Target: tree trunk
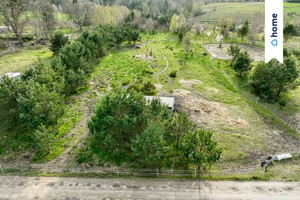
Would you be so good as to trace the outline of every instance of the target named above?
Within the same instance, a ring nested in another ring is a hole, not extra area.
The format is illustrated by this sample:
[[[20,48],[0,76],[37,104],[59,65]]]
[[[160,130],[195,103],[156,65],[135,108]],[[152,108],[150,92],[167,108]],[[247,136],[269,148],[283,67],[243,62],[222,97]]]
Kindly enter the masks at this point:
[[[280,86],[277,92],[277,97],[278,99],[282,90],[282,86]]]
[[[23,47],[24,46],[22,38],[22,35],[16,32],[15,33],[15,34],[18,40],[20,46]]]

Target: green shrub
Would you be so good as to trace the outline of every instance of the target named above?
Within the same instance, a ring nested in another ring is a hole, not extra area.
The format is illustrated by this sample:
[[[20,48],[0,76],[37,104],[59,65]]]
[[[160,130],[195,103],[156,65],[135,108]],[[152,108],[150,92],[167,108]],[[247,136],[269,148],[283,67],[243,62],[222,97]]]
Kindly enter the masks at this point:
[[[285,107],[287,103],[285,100],[281,100],[278,102],[280,106]]]
[[[96,105],[95,112],[95,116],[92,117],[88,124],[90,130],[94,138],[99,144],[99,148],[108,155],[111,159],[116,160],[123,157],[123,160],[128,160],[132,152],[131,145],[132,140],[136,139],[137,135],[141,135],[142,131],[147,127],[148,122],[151,118],[150,105],[146,105],[144,96],[132,90],[130,91],[120,91],[108,94]],[[166,109],[161,109],[165,112],[166,112]]]
[[[290,53],[289,53],[287,48],[283,48],[283,55],[284,57],[288,57],[292,54]]]
[[[235,59],[235,60],[232,64],[232,65],[234,69],[237,73],[239,76],[243,76],[249,71],[252,69],[252,65],[251,64],[253,60],[248,53],[249,52],[245,52],[247,51],[239,53]]]
[[[171,75],[169,76],[173,78],[177,77],[177,71],[175,70],[173,71],[168,75]]]
[[[161,130],[161,128],[154,124],[150,123],[144,130],[141,134],[142,135],[137,135],[136,139],[132,140],[131,148],[132,148],[133,155],[136,159],[140,166],[149,167],[161,167],[163,158],[166,152],[164,146],[165,148],[165,146],[163,138],[163,130]]]
[[[165,106],[163,106],[159,99],[154,99],[147,103],[143,95],[133,90],[127,91],[121,91],[111,92],[98,102],[95,109],[95,114],[87,124],[93,136],[93,139],[90,147],[90,151],[95,152],[104,162],[111,161],[115,164],[121,164],[124,162],[133,166],[154,168],[152,167],[180,167],[187,168],[190,164],[198,166],[209,166],[220,158],[221,150],[212,139],[212,132],[202,130],[196,131],[196,127],[194,123],[190,121],[185,113],[174,114]],[[79,162],[86,160],[86,156],[80,156]]]
[[[300,56],[300,50],[293,50],[293,54],[299,58]]]
[[[241,49],[237,46],[239,45],[231,45],[229,49],[228,48],[228,53],[231,57],[232,55],[231,64],[229,65],[233,66],[233,65],[241,51]]]
[[[182,144],[182,147],[181,147],[187,163],[190,163],[196,166],[200,169],[202,167],[200,166],[209,167],[214,163],[220,159],[220,156],[222,152],[222,149],[217,147],[217,143],[216,142],[212,140],[212,131],[198,130],[194,133],[188,132],[184,137]]]
[[[254,70],[251,79],[250,83],[255,93],[262,98],[268,100],[275,101],[279,99],[280,94],[288,91],[294,88],[300,84],[296,81],[299,76],[299,73],[296,67],[295,61],[290,58],[286,58],[283,64],[279,63],[276,59],[273,59],[267,63],[260,62]]]
[[[21,95],[25,95],[24,94],[26,91],[23,81],[22,81],[18,79],[12,79],[5,76],[1,78],[0,79],[0,120],[6,124],[6,128],[9,129],[14,127],[18,125],[19,121],[19,117],[18,104],[17,98]]]
[[[42,124],[46,126],[56,125],[58,118],[62,116],[63,110],[61,103],[64,101],[62,96],[54,90],[49,90],[45,84],[41,84],[33,80],[29,80],[25,87],[27,91],[22,95],[18,96],[17,100],[18,104],[18,108],[19,116],[23,128],[28,131],[34,131]]]
[[[54,55],[58,55],[59,52],[61,48],[63,48],[68,42],[68,37],[65,37],[63,33],[61,32],[57,32],[57,34],[56,32],[50,41],[51,42],[50,49],[54,54]]]
[[[133,90],[137,92],[140,92],[140,86],[138,84],[134,84],[132,85],[129,87],[128,87],[127,91]]]
[[[140,91],[145,95],[155,95],[156,93],[156,89],[155,85],[148,81],[149,82],[144,83],[141,87]]]

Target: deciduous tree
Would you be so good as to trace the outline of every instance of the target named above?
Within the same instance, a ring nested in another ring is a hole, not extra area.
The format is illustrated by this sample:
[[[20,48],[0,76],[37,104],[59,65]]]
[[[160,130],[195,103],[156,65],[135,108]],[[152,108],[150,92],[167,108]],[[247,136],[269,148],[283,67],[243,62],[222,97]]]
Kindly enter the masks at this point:
[[[92,3],[87,0],[67,0],[63,5],[63,11],[68,14],[69,18],[77,25],[81,33],[84,23],[85,19],[90,17],[87,15],[92,15],[94,11],[94,7]]]
[[[17,38],[20,45],[21,46],[23,46],[22,33],[25,24],[27,20],[26,19],[25,15],[28,10],[28,1],[26,0],[1,0],[0,3],[0,12],[3,16],[5,21],[6,26],[11,26]]]

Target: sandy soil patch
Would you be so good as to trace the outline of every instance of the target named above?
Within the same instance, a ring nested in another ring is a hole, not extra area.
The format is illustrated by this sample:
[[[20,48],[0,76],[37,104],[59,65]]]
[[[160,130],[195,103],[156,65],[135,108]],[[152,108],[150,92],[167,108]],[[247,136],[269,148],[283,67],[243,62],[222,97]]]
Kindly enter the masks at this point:
[[[218,48],[219,46],[219,44],[206,44],[204,46],[209,53],[214,57],[212,58],[223,59],[227,59],[227,60],[231,59],[231,55],[230,57],[227,52],[231,44],[224,44],[223,43],[222,48]],[[248,52],[254,61],[263,61],[265,58],[265,53],[263,48],[252,46],[240,44],[238,46],[244,51],[248,51]]]
[[[186,97],[190,95],[191,93],[191,91],[182,89],[175,89],[173,93],[175,96],[182,97]]]
[[[155,84],[156,89],[159,91],[161,91],[163,89],[163,85],[161,84]]]
[[[195,85],[203,84],[203,82],[199,80],[195,79],[191,80],[184,80],[182,79],[178,81],[180,82],[180,83],[185,85],[189,87],[191,87]]]
[[[227,123],[232,126],[239,127],[243,127],[247,125],[248,125],[247,121],[243,119],[230,119],[226,120]]]
[[[212,91],[210,92],[218,93],[219,91],[219,90],[215,88],[207,87],[207,89],[206,87],[207,91]]]
[[[154,58],[155,57],[143,55],[135,55],[135,57],[141,59],[146,60],[150,60]]]
[[[186,94],[186,90],[181,90],[178,92],[174,92],[175,96],[178,96],[177,101],[181,102],[180,103],[180,108],[184,110],[190,117],[190,119],[200,126],[205,122],[213,123],[214,120],[220,121],[220,118],[225,120],[227,111],[226,108],[222,107],[218,102],[210,101],[204,99],[200,97],[196,97],[190,96],[187,98],[181,98],[187,96],[182,95],[182,93]]]

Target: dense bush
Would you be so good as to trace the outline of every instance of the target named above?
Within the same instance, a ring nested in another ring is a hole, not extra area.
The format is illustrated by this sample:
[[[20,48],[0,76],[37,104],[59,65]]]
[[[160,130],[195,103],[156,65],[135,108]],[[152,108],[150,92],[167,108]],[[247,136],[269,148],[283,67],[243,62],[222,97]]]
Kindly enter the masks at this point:
[[[150,123],[144,130],[141,134],[136,136],[136,139],[132,140],[132,150],[134,158],[143,166],[148,167],[161,167],[162,163],[162,159],[166,156],[166,150],[163,137],[163,130],[161,130],[161,128],[154,124]]]
[[[144,95],[155,95],[156,93],[156,88],[154,84],[153,84],[149,81],[147,82],[145,82],[142,86],[140,90]]]
[[[6,76],[5,76],[1,78],[0,79],[0,109],[1,107],[0,114],[0,121],[6,124],[6,128],[10,129],[11,128],[15,127],[18,123],[19,121],[18,102],[17,100],[18,96],[24,94],[25,92],[26,91],[22,81],[18,79],[11,79]]]
[[[291,53],[290,54],[287,48],[283,48],[283,55],[284,57],[288,57],[292,54]]]
[[[237,72],[238,76],[243,76],[249,71],[252,69],[252,65],[251,64],[253,60],[248,53],[248,52],[245,51],[238,54],[234,62],[233,63],[233,67],[236,72]]]
[[[72,93],[76,93],[79,87],[85,87],[88,79],[98,58],[104,56],[106,51],[120,44],[128,38],[125,33],[125,28],[117,28],[111,25],[97,26],[93,31],[89,31],[83,32],[81,36],[73,42],[68,45],[68,39],[61,33],[56,33],[51,40],[51,45],[50,49],[54,52],[54,56],[51,61],[51,64],[46,64],[42,62],[38,62],[30,69],[25,72],[21,79],[11,79],[5,76],[1,78],[0,85],[0,120],[5,123],[7,128],[18,128],[20,133],[29,133],[40,155],[46,154],[50,151],[49,143],[54,137],[57,132],[57,124],[58,120],[63,114],[63,108],[65,97]],[[126,31],[134,31],[130,27],[126,27]],[[135,41],[134,38],[129,40]],[[129,144],[128,148],[132,148]]]
[[[247,51],[241,52],[241,49],[237,46],[239,45],[231,45],[229,49],[228,50],[229,55],[233,56],[232,57],[230,65],[231,65],[240,77],[244,76],[248,71],[252,69],[252,65],[251,64],[253,61]]]
[[[217,148],[217,144],[216,142],[212,140],[212,131],[198,130],[193,133],[189,132],[185,135],[182,146],[182,150],[185,157],[185,160],[188,165],[190,163],[196,166],[197,166],[199,170],[202,164],[204,167],[208,167],[220,159],[220,156],[222,152],[221,148]]]
[[[50,41],[51,45],[50,46],[50,50],[55,54],[53,55],[57,55],[59,53],[60,49],[64,47],[68,42],[68,37],[65,37],[63,33],[61,32],[57,32],[57,34],[56,32]]]
[[[190,121],[185,113],[173,114],[157,98],[147,103],[143,95],[133,90],[129,91],[118,91],[108,94],[96,105],[95,114],[88,123],[89,127],[94,139],[93,147],[95,152],[99,152],[104,162],[109,161],[118,164],[125,162],[144,167],[180,167],[185,168],[191,166],[199,166],[210,165],[220,158],[221,149],[217,148],[215,142],[211,140],[211,132],[201,131],[197,132],[195,124]],[[186,140],[187,135],[191,135],[195,138],[194,145],[190,147]],[[192,156],[191,163],[185,161]]]
[[[300,50],[293,50],[293,53],[299,60],[300,56]]]
[[[235,62],[237,58],[241,51],[241,49],[237,46],[239,45],[231,45],[229,49],[228,48],[228,53],[231,57],[232,55],[231,64],[230,64],[232,67]]]
[[[296,89],[294,88],[300,84],[296,81],[299,76],[299,72],[297,70],[295,61],[290,58],[285,58],[283,65],[275,59],[273,59],[267,63],[261,62],[255,68],[252,75],[250,84],[252,85],[253,91],[263,99],[275,101],[279,99],[280,94],[286,92],[291,89]]]
[[[63,110],[61,104],[64,100],[62,96],[54,90],[49,90],[45,84],[41,84],[32,80],[27,82],[26,87],[26,92],[22,95],[17,98],[19,114],[19,117],[24,130],[31,132],[36,130],[42,124],[46,126],[53,125],[57,123],[58,118],[62,116]]]
[[[169,76],[173,78],[177,77],[177,71],[175,70],[173,71],[168,75],[171,75]]]
[[[154,84],[153,84],[149,81],[142,84],[143,85],[138,84],[134,84],[129,87],[128,90],[128,91],[133,90],[137,92],[140,92],[145,95],[149,95],[152,96],[156,94],[156,88]]]

